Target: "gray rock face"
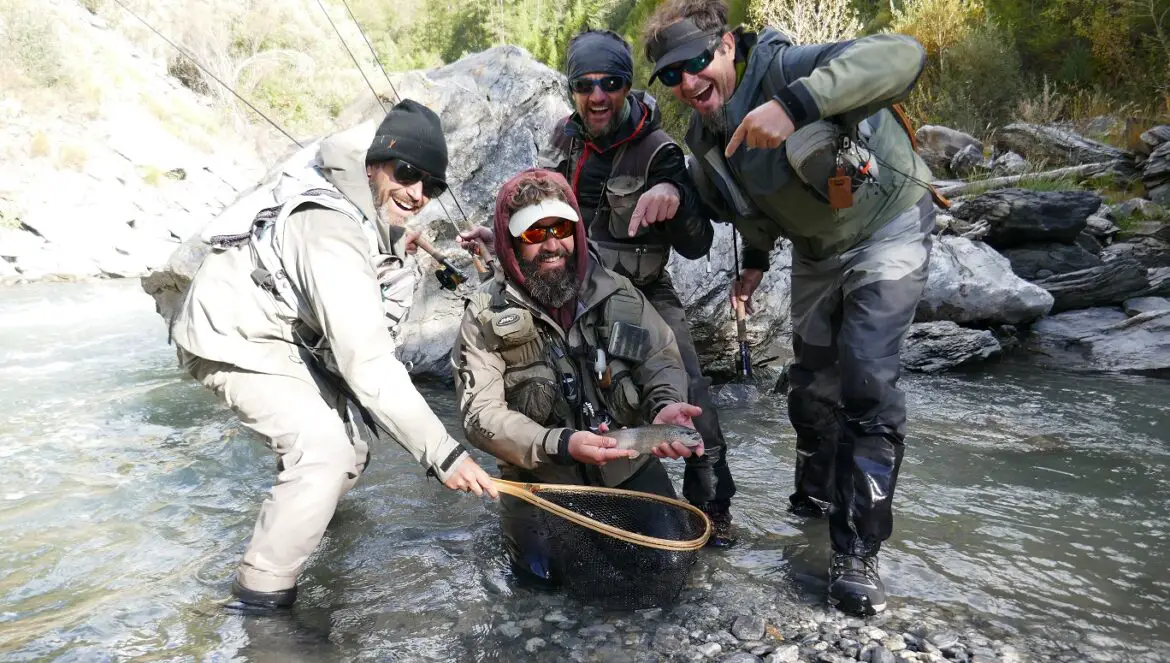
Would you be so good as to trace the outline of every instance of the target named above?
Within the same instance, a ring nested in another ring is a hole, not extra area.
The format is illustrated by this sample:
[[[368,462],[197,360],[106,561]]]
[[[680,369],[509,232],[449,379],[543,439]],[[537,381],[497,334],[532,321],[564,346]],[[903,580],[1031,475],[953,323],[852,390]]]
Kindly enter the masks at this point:
[[[1134,260],[1148,268],[1163,267],[1170,267],[1170,244],[1155,237],[1138,235],[1129,237],[1127,241],[1119,242],[1111,245],[1103,250],[1103,256],[1106,260],[1127,259]]]
[[[1163,205],[1170,205],[1170,142],[1164,142],[1155,149],[1144,163],[1142,174],[1142,181],[1146,189],[1148,198],[1154,202]]]
[[[1000,353],[1001,347],[990,331],[967,329],[947,320],[942,322],[919,323],[913,324],[903,344],[901,359],[902,366],[911,371],[927,373],[935,373],[965,364],[984,360]]]
[[[1037,353],[1037,359],[1041,364],[1073,369],[1150,374],[1170,375],[1170,310],[1152,311],[1129,317],[1120,309],[1109,307],[1070,311],[1048,317],[1036,323],[1026,344],[1027,348]]]
[[[1150,313],[1160,311],[1170,311],[1170,299],[1163,297],[1140,297],[1127,300],[1123,303],[1123,310],[1127,316],[1132,317],[1146,313]]]
[[[1107,218],[1095,214],[1089,216],[1086,221],[1086,226],[1084,233],[1097,238],[1102,241],[1106,241],[1113,237],[1121,229]]]
[[[1009,151],[996,157],[991,163],[991,169],[998,175],[1015,175],[1027,172],[1029,168],[1028,162],[1021,156],[1014,152]]]
[[[1149,286],[1147,271],[1137,260],[1122,258],[1093,268],[1062,274],[1036,281],[1037,285],[1047,290],[1054,298],[1052,313],[1065,311],[1118,304],[1133,296],[1143,293]]]
[[[730,224],[715,224],[715,236],[708,259],[688,260],[676,254],[672,256],[667,268],[676,291],[687,311],[692,333],[701,361],[710,373],[729,377],[734,374],[734,358],[738,345],[734,320],[730,317],[729,292],[735,274],[732,244],[733,232]],[[782,242],[770,255],[770,267],[753,297],[755,312],[747,318],[747,335],[752,348],[753,364],[760,365],[788,355],[791,256],[788,242]]]
[[[972,147],[981,155],[984,147],[979,140],[965,133],[942,126],[932,125],[923,125],[916,130],[916,136],[919,154],[935,174],[941,175],[947,172],[955,156],[966,147]]]
[[[1115,160],[1133,161],[1133,154],[1103,143],[1085,138],[1070,130],[1059,126],[1016,123],[1002,128],[996,136],[996,149],[1015,151],[1032,162],[1045,161],[1052,167],[1105,162]]]
[[[731,628],[732,634],[738,639],[742,641],[760,640],[764,635],[766,625],[764,620],[760,617],[751,615],[737,617]]]
[[[1078,244],[1046,243],[1029,243],[1000,251],[1010,262],[1015,274],[1027,280],[1032,280],[1094,267],[1102,264],[1102,260]]]
[[[1032,321],[1046,314],[1052,306],[1052,296],[1042,288],[1021,279],[1013,273],[1008,260],[986,244],[962,238],[938,237],[932,250],[927,286],[917,309],[915,320],[921,322],[949,320],[960,324],[978,322],[1017,324]]]
[[[1086,227],[1088,217],[1101,207],[1101,199],[1097,194],[1086,191],[1056,191],[1044,192],[1013,188],[986,193],[966,202],[954,212],[954,216],[973,222],[986,221],[990,226],[984,240],[997,249],[1007,248],[1028,242],[1051,242],[1072,243]]]
[[[1155,219],[1170,218],[1170,210],[1150,200],[1142,198],[1133,198],[1116,205],[1110,212],[1110,216],[1115,220],[1120,218],[1125,219],[1132,217],[1143,219]]]
[[[952,159],[949,165],[950,172],[961,177],[968,177],[977,172],[989,170],[991,166],[984,159],[981,147],[972,144],[968,144],[963,147]]]

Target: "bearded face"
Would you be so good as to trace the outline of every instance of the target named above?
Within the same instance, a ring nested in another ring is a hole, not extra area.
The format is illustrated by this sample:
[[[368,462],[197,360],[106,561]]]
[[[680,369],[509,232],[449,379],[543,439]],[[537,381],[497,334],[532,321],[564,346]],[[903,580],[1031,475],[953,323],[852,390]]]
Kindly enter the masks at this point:
[[[520,270],[525,279],[525,287],[534,300],[548,308],[559,308],[573,299],[578,294],[578,285],[572,253],[562,246],[552,251],[542,247],[533,256],[517,255]]]

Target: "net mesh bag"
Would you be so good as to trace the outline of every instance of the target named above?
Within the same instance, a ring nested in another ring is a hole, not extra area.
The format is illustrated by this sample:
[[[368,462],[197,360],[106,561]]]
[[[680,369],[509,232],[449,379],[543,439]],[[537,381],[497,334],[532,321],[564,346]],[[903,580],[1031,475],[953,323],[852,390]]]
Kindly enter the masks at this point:
[[[502,490],[540,508],[532,524],[548,543],[554,574],[570,594],[587,603],[613,609],[636,609],[663,606],[674,602],[685,585],[698,551],[710,536],[710,522],[702,511],[684,502],[647,493],[598,487],[546,484],[513,484],[499,486]]]

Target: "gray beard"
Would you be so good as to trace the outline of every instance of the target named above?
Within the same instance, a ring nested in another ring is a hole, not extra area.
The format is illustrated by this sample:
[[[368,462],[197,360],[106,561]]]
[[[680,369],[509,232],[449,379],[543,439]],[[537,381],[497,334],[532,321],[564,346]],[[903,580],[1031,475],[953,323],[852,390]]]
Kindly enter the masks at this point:
[[[701,123],[707,130],[718,135],[724,135],[727,131],[727,118],[725,108],[721,107],[707,116],[700,116]]]
[[[518,258],[519,268],[525,279],[525,287],[532,298],[544,306],[550,308],[559,308],[577,296],[578,287],[572,255],[565,255],[567,267],[551,272],[541,270],[539,264],[542,259],[558,254],[541,251],[534,261],[526,261]]]
[[[405,219],[401,212],[390,197],[386,201],[382,206],[377,204],[379,193],[373,181],[370,184],[371,195],[377,217],[376,222],[383,227],[396,226],[405,226]]]

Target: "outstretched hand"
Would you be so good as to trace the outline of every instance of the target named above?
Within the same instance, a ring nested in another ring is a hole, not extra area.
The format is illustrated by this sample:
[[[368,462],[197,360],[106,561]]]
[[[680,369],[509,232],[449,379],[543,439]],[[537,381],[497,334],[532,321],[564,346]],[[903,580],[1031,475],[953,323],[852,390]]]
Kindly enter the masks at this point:
[[[702,409],[697,406],[687,403],[673,403],[663,408],[659,411],[652,424],[670,424],[683,426],[694,429],[693,419],[702,414]],[[651,449],[652,454],[660,458],[685,458],[692,455],[701,456],[705,453],[704,445],[700,444],[695,448],[688,447],[678,442],[670,443],[665,442]]]
[[[634,451],[626,449],[616,449],[617,442],[614,438],[601,436],[589,431],[577,431],[570,437],[568,445],[568,452],[571,457],[579,462],[594,465],[603,465],[607,462],[624,458],[631,458],[635,455]]]

